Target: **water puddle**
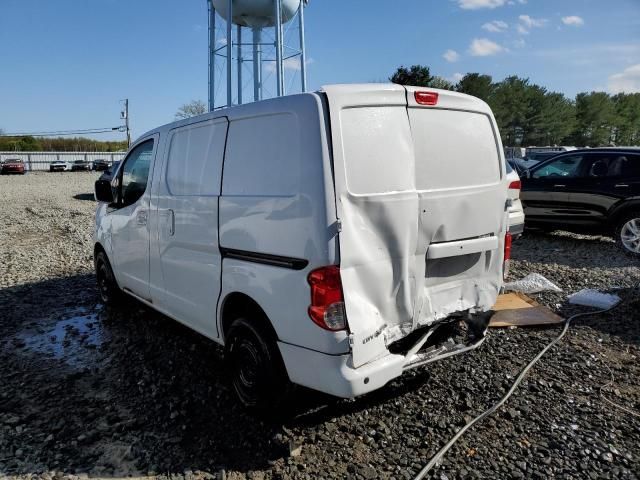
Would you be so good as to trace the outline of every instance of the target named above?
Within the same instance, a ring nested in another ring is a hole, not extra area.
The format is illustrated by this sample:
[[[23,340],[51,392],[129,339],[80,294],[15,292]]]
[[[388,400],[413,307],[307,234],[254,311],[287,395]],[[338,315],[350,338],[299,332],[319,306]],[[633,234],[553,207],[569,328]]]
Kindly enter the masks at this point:
[[[100,309],[89,311],[84,308],[77,308],[66,311],[64,318],[52,324],[47,320],[39,321],[37,327],[22,332],[16,336],[23,345],[23,349],[29,352],[61,360],[73,367],[87,367],[96,361],[96,352],[99,347],[108,340],[109,334],[104,328],[99,318]]]

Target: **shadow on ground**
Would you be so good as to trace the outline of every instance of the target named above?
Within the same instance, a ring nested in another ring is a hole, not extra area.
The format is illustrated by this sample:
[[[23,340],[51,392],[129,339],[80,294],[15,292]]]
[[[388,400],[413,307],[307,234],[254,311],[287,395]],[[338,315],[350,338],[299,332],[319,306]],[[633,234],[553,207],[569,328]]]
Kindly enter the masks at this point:
[[[81,193],[73,196],[74,199],[86,201],[95,201],[94,193]]]

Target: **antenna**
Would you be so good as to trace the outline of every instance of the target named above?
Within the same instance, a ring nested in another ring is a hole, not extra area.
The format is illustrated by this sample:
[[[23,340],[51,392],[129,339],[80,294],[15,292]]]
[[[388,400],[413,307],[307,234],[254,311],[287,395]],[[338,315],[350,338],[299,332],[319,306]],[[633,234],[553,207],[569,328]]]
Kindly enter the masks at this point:
[[[304,10],[309,0],[207,0],[209,23],[209,110],[241,103],[249,96],[255,101],[272,96],[281,96],[287,94],[287,90],[306,92],[306,57],[304,31]],[[223,85],[226,89],[225,103],[217,101],[218,89]],[[298,74],[300,83],[299,89],[293,87]],[[298,35],[292,35],[297,28]]]

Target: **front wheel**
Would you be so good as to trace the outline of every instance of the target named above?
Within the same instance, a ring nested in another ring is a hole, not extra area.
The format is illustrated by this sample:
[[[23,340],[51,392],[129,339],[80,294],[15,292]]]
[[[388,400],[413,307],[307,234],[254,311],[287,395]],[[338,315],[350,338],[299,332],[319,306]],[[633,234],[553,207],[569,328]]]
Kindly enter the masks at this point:
[[[108,306],[114,306],[121,294],[109,262],[104,252],[99,252],[95,259],[95,265],[98,287],[100,296],[103,303]]]
[[[615,232],[615,239],[618,246],[626,253],[631,256],[640,257],[640,211],[635,211],[623,217],[618,223]]]
[[[263,413],[277,413],[289,396],[292,388],[274,339],[262,328],[258,328],[251,322],[242,317],[237,319],[231,324],[225,345],[225,360],[233,389],[237,397],[245,407]],[[260,317],[259,322],[268,320]]]

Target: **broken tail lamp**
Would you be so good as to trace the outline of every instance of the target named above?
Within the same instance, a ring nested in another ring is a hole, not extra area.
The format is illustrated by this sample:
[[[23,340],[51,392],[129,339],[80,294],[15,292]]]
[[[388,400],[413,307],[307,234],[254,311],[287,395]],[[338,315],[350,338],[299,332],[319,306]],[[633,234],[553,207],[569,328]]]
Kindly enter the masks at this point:
[[[308,276],[308,282],[311,288],[311,303],[308,309],[308,313],[312,321],[325,330],[338,331],[346,329],[347,325],[343,294],[339,267],[334,265],[319,268],[311,272]]]
[[[415,91],[414,94],[415,101],[420,105],[433,106],[437,105],[438,99],[438,93],[434,92],[420,91]]]

